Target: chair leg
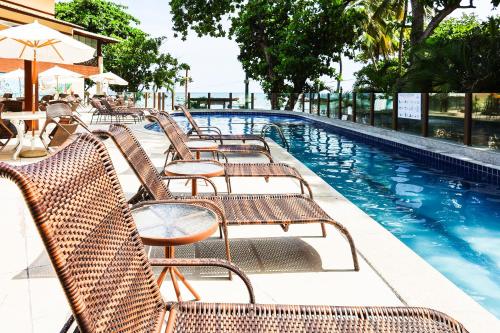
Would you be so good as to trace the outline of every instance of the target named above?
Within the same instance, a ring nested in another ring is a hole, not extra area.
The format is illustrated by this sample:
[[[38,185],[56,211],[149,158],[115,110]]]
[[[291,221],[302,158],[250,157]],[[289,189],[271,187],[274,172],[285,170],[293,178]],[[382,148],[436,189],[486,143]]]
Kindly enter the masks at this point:
[[[326,221],[320,224],[322,224],[327,223],[333,226],[343,234],[347,240],[349,244],[351,252],[353,263],[354,269],[355,271],[359,271],[359,264],[356,250],[353,239],[352,238],[349,232],[344,226],[337,222],[333,220],[329,220],[331,221]]]
[[[228,230],[227,225],[223,225],[223,229],[225,245],[227,261],[231,263],[232,262],[231,258],[230,249],[230,245],[229,241]],[[232,280],[232,273],[233,272],[229,271],[228,276],[229,280]]]
[[[232,193],[231,181],[229,176],[226,175],[225,178],[226,178],[226,182],[228,193]]]
[[[324,223],[321,223],[322,235],[323,238],[324,236],[324,239],[327,235],[326,228]]]

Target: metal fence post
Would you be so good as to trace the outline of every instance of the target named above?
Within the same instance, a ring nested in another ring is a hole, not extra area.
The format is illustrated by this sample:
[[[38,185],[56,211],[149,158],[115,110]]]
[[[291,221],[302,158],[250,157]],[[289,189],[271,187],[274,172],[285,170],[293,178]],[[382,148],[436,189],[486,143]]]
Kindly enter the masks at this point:
[[[397,131],[398,129],[398,93],[395,93],[393,99],[392,121],[392,129]]]
[[[338,119],[342,119],[342,92],[340,91],[338,95]]]
[[[429,93],[423,93],[421,94],[422,114],[422,136],[424,137],[428,137],[429,133]]]
[[[229,99],[228,108],[231,109],[232,109],[232,92],[230,92],[229,95]]]
[[[253,110],[255,105],[254,104],[255,98],[254,93],[251,93],[251,109]]]
[[[330,93],[327,93],[327,106],[326,111],[327,113],[327,117],[330,118],[330,112],[331,114],[330,105]]]
[[[370,94],[370,106],[369,121],[371,126],[374,126],[375,124],[375,95],[372,91]]]
[[[356,92],[352,92],[352,120],[353,122],[357,122],[357,107],[356,102],[357,94]]]
[[[211,94],[209,91],[207,98],[207,108],[210,109],[211,109]]]
[[[321,95],[318,91],[317,107],[317,115],[321,115]]]
[[[472,122],[473,100],[473,94],[471,93],[467,93],[465,94],[464,127],[464,144],[470,146],[472,143]]]
[[[312,114],[313,99],[313,95],[312,92],[309,92],[309,114]]]

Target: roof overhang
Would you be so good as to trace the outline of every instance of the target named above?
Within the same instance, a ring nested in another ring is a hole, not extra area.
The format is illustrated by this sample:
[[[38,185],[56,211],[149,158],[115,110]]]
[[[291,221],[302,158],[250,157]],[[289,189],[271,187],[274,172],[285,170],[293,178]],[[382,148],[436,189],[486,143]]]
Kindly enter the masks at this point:
[[[94,39],[99,40],[104,43],[117,43],[120,41],[119,40],[114,38],[94,33],[90,32],[87,31],[80,28],[74,28],[73,30],[73,34],[74,34]]]

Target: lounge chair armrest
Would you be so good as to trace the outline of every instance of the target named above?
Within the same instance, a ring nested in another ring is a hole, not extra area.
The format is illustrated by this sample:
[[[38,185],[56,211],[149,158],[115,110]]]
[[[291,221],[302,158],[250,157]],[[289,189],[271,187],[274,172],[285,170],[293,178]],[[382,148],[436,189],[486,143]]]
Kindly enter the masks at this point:
[[[217,134],[222,135],[222,133],[220,129],[218,127],[214,126],[198,126],[200,129],[205,130],[208,132],[219,133]]]
[[[175,160],[169,163],[169,164],[184,163],[198,163],[207,162],[219,165],[219,166],[224,168],[224,164],[216,160],[210,159],[201,159],[185,160],[179,159],[181,160]],[[205,151],[202,149],[198,150],[201,151]],[[210,151],[212,150],[208,150],[206,151]]]
[[[188,180],[195,180],[199,179],[204,180],[210,184],[211,184],[212,187],[214,191],[214,195],[218,195],[218,192],[215,184],[209,178],[202,176],[191,176],[187,175],[183,176],[172,176],[162,175],[162,180],[167,180],[167,181],[171,180],[175,180],[179,179],[180,181],[181,179]]]
[[[221,140],[219,135],[201,134],[191,134],[193,133],[187,135],[190,140],[211,140],[216,141],[214,142],[220,141],[220,144],[223,144],[222,140]]]
[[[233,272],[241,278],[245,284],[249,294],[250,303],[255,304],[255,297],[252,286],[250,280],[246,274],[239,268],[235,265],[231,263],[226,260],[215,258],[190,258],[186,259],[174,258],[151,258],[149,263],[153,266],[165,266],[170,267],[174,266],[181,267],[200,267],[204,266],[215,267],[220,267],[225,268]]]

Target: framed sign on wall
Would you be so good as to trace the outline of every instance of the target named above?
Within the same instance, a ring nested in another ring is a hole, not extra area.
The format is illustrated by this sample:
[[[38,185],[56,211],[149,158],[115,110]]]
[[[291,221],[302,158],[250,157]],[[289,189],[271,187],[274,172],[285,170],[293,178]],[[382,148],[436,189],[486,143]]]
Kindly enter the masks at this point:
[[[398,93],[398,118],[412,119],[417,120],[421,120],[421,93]]]

